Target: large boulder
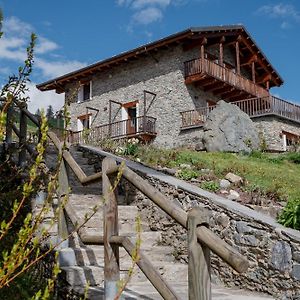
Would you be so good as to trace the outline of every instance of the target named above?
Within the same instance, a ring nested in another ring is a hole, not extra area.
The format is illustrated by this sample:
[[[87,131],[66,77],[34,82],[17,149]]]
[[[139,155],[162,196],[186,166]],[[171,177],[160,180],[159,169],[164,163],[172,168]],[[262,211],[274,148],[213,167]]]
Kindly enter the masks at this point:
[[[259,136],[254,124],[248,115],[239,109],[239,107],[221,100],[217,104],[216,108],[210,112],[204,125],[204,133],[203,142],[207,151],[212,152],[216,151],[231,152],[250,152],[254,149],[258,149],[259,145]]]

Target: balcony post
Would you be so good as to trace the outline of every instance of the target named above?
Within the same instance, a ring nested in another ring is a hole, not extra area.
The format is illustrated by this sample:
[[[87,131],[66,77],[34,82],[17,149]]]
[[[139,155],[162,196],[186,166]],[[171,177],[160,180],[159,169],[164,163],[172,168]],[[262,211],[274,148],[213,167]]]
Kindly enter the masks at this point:
[[[204,37],[201,43],[201,48],[200,55],[201,59],[204,59],[205,57],[205,48],[204,47],[207,43],[207,39],[205,38]]]
[[[253,83],[256,83],[256,79],[255,68],[255,62],[253,61],[251,66],[252,68],[252,79]]]
[[[223,36],[220,41],[219,46],[219,65],[223,66],[223,60],[224,62],[223,56],[224,58],[223,53],[223,44],[225,41],[225,37]]]
[[[236,70],[238,75],[240,75],[240,55],[239,46],[239,42],[241,38],[240,36],[239,36],[235,44],[236,52]]]

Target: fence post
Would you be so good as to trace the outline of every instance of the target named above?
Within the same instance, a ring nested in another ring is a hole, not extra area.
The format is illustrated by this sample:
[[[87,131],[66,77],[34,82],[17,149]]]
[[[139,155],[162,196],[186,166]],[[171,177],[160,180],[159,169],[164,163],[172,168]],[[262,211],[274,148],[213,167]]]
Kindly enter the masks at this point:
[[[25,113],[24,113],[22,109],[20,109],[20,127],[19,146],[20,150],[19,155],[19,160],[18,162],[19,166],[23,166],[26,162],[26,148],[27,130],[27,117]],[[27,105],[25,104],[21,107],[26,109],[27,107]]]
[[[112,159],[107,157],[103,160],[102,165],[102,178],[104,201],[103,217],[104,221],[103,227],[104,233],[103,232],[104,240],[104,279],[105,299],[109,300],[113,299],[117,296],[118,292],[117,284],[120,279],[119,262],[119,245],[111,245],[109,241],[110,241],[111,236],[118,236],[118,214],[117,197],[109,178],[107,174],[109,169],[116,166],[116,162]]]
[[[58,181],[58,187],[57,191],[58,201],[58,214],[57,218],[58,218],[58,229],[57,243],[61,243],[64,239],[65,241],[60,245],[60,249],[68,247],[68,240],[65,240],[67,238],[68,236],[68,230],[66,221],[64,213],[64,208],[66,204],[66,203],[69,199],[69,186],[67,170],[65,161],[62,159],[59,170]]]
[[[198,243],[196,231],[198,226],[204,226],[208,227],[209,217],[208,210],[203,208],[196,207],[191,209],[188,213],[188,255],[189,259],[188,266],[188,284],[189,300],[211,300],[211,293],[210,270],[210,250],[206,245],[202,243]]]

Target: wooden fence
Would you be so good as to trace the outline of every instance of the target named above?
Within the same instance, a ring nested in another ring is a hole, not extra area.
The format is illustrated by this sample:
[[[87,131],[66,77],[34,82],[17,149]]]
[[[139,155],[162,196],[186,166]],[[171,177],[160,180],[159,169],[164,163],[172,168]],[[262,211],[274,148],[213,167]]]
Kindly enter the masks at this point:
[[[237,101],[230,103],[237,106],[244,112],[250,116],[251,118],[270,115],[274,115],[283,118],[293,121],[300,122],[300,106],[286,101],[273,96],[268,97],[254,98]],[[181,112],[182,119],[182,123],[181,127],[184,128],[195,127],[204,124],[210,111],[211,111],[217,106],[211,106],[209,107],[203,107],[198,109]]]
[[[148,116],[141,116],[135,118],[124,120],[102,125],[85,130],[81,131],[74,132],[70,132],[69,142],[74,143],[80,143],[90,141],[99,141],[107,138],[118,139],[116,138],[134,137],[143,134],[152,136],[156,136],[156,118]]]
[[[67,166],[72,170],[82,184],[86,185],[96,181],[102,180],[103,194],[105,200],[103,212],[104,223],[103,234],[92,235],[82,226],[86,221],[77,217],[73,206],[68,201],[65,205],[59,205],[58,224],[58,242],[64,241],[69,235],[66,218],[68,217],[78,231],[81,241],[86,244],[100,244],[104,246],[104,256],[105,299],[115,299],[118,293],[117,283],[120,277],[119,260],[119,247],[123,247],[131,257],[134,257],[136,247],[131,241],[129,237],[118,235],[118,218],[117,199],[113,188],[117,174],[128,180],[133,186],[144,194],[175,221],[188,230],[189,268],[188,274],[189,278],[189,300],[211,300],[210,271],[210,251],[212,251],[238,272],[245,272],[248,267],[248,262],[242,255],[216,235],[208,227],[208,211],[199,209],[194,209],[187,213],[141,177],[125,165],[118,166],[114,160],[107,157],[102,162],[102,172],[87,176],[71,155],[68,149],[63,149],[63,144],[54,132],[48,132],[49,140],[55,145],[62,157],[58,178],[59,182],[57,193],[59,200],[59,204],[65,203],[65,197],[69,198],[69,180]],[[139,249],[139,256],[137,264],[141,270],[164,299],[180,299],[143,253]],[[25,139],[26,125],[26,118],[30,119],[39,127],[39,121],[25,107],[21,107],[22,114],[20,123],[24,128],[20,128],[18,135],[20,139],[20,144],[25,144],[20,153],[20,165],[24,164],[26,157],[26,153],[21,153],[25,149],[32,155],[36,155]],[[7,128],[10,132],[11,125]]]

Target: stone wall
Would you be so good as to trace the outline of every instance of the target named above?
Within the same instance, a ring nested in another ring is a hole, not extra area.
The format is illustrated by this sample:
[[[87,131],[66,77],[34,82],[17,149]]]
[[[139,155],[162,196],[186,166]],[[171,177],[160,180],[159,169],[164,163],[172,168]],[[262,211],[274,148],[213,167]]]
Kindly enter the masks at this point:
[[[109,100],[117,101],[121,103],[125,103],[133,101],[139,101],[138,106],[138,116],[143,115],[143,91],[148,90],[157,94],[156,99],[151,106],[148,115],[157,118],[156,125],[158,136],[154,139],[154,144],[164,147],[174,147],[186,144],[190,144],[192,141],[201,139],[202,131],[180,131],[181,117],[180,112],[206,106],[207,100],[216,102],[221,99],[192,85],[186,85],[184,78],[184,62],[199,57],[200,52],[198,48],[187,51],[183,51],[182,46],[178,46],[162,50],[154,54],[111,68],[96,75],[92,76],[92,99],[81,103],[77,103],[76,90],[74,94],[74,84],[67,85],[66,97],[66,101],[70,102],[71,126],[71,130],[77,130],[77,117],[86,113],[86,105],[101,110],[92,126],[107,124],[109,120]],[[119,110],[119,105],[113,103],[112,110],[115,122],[121,120],[121,110]],[[233,55],[229,49],[224,48],[224,59],[231,62],[234,61]],[[91,111],[94,117],[96,112]],[[152,98],[149,97],[148,104]]]
[[[295,236],[291,236],[281,229],[266,223],[255,220],[251,216],[243,215],[235,211],[217,205],[208,199],[203,198],[149,177],[147,179],[173,202],[174,202],[186,211],[195,206],[205,207],[211,210],[210,227],[216,234],[246,257],[247,257],[250,263],[250,267],[245,274],[237,274],[225,263],[215,255],[212,255],[212,266],[214,275],[228,286],[241,286],[248,289],[268,293],[281,299],[299,299],[292,297],[300,296],[300,233]],[[163,242],[174,247],[173,253],[175,257],[183,262],[187,262],[186,240],[187,236],[185,229],[178,225],[160,209],[157,207],[146,197],[142,193],[138,192],[134,202],[139,207],[142,212],[143,216],[147,218],[152,230],[159,230],[163,232]]]
[[[258,132],[262,133],[263,137],[266,141],[267,149],[273,151],[285,151],[284,146],[283,139],[281,135],[282,131],[286,131],[292,133],[296,135],[300,135],[300,124],[286,120],[280,118],[275,116],[268,116],[264,117],[259,117],[251,119],[255,122]]]
[[[144,167],[137,169],[136,164],[128,162],[129,166],[147,180],[161,192],[166,195],[168,199],[186,211],[195,206],[206,207],[211,211],[210,228],[221,238],[236,249],[249,260],[250,266],[246,274],[238,274],[212,253],[212,264],[213,274],[220,280],[230,286],[237,286],[270,294],[279,299],[300,299],[300,235],[299,231],[286,228],[277,223],[271,218],[258,213],[242,205],[203,190],[177,179],[170,181],[177,182],[171,185],[168,176],[155,175],[159,173],[151,169],[147,171]],[[139,208],[143,218],[146,218],[152,230],[161,231],[163,236],[162,240],[165,245],[170,245],[174,247],[173,254],[175,258],[183,262],[187,262],[187,239],[186,230],[176,223],[159,208],[152,203],[149,199],[123,179],[121,191],[126,191],[126,202],[136,204]],[[101,161],[105,152],[95,151],[88,147],[82,147],[94,161]],[[94,159],[96,155],[99,159]]]

